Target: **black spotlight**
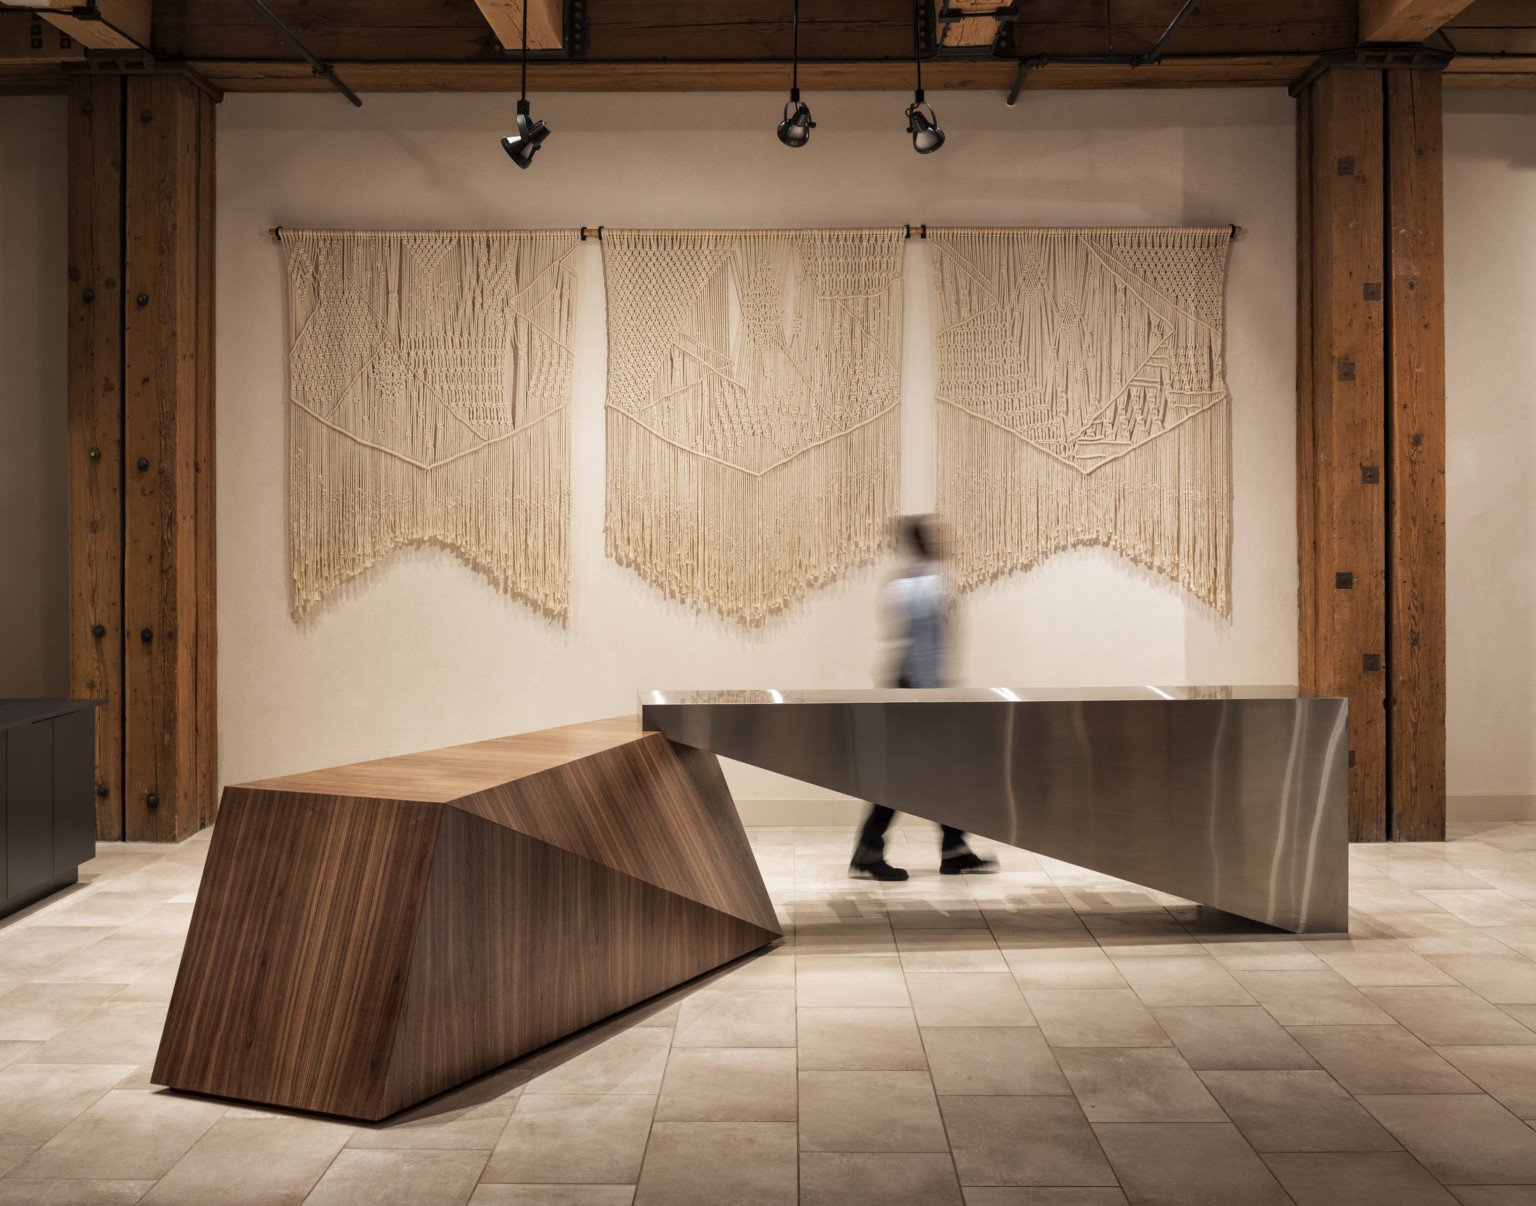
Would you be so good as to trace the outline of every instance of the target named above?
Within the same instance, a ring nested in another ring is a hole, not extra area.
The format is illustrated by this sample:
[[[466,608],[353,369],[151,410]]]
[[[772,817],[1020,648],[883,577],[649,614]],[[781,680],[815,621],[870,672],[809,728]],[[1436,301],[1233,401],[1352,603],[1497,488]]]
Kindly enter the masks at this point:
[[[913,103],[906,110],[907,130],[912,136],[914,148],[920,154],[931,153],[943,145],[945,138],[943,130],[938,126],[933,109],[925,101],[921,75],[922,55],[921,33],[923,0],[914,0],[914,53],[916,68],[916,84]]]
[[[519,167],[525,169],[530,166],[533,157],[550,132],[544,121],[531,121],[528,100],[522,99],[518,102],[516,121],[518,134],[505,136],[501,140],[501,144],[506,152]]]
[[[798,88],[792,88],[789,101],[785,105],[783,120],[777,126],[777,136],[784,145],[792,147],[802,147],[808,142],[810,131],[817,125],[812,119],[808,106],[800,100]]]
[[[817,124],[812,120],[809,108],[801,99],[798,87],[798,0],[795,0],[793,12],[793,49],[792,84],[789,101],[785,105],[783,118],[777,127],[777,136],[784,145],[791,147],[803,147],[808,141],[811,131]]]
[[[551,131],[543,121],[532,121],[526,93],[527,51],[527,0],[523,0],[521,35],[521,94],[516,110],[517,134],[505,136],[501,139],[501,145],[511,159],[522,169],[529,167],[534,155]]]
[[[920,154],[931,153],[943,145],[945,138],[944,132],[937,124],[932,108],[923,100],[923,93],[920,88],[915,95],[914,103],[905,111],[908,122],[908,132],[912,135],[914,148]]]

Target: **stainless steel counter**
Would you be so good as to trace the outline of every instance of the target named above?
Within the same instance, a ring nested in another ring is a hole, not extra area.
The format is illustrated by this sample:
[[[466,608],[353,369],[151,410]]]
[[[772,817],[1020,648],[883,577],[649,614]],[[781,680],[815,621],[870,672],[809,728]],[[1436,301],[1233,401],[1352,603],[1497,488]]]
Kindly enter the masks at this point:
[[[1101,689],[975,688],[825,691],[765,690],[643,692],[640,700],[643,726],[688,745],[1295,932],[1347,931],[1347,701],[1291,687],[1148,687]]]

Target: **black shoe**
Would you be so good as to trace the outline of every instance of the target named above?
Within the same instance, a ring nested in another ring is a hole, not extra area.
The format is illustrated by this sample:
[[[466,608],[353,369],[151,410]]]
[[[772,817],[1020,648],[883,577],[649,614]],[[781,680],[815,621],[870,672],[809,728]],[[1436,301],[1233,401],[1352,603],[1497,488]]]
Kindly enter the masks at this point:
[[[889,882],[904,881],[910,878],[906,870],[892,866],[882,857],[862,859],[855,858],[850,864],[849,873],[850,878],[871,878],[875,880]]]
[[[995,860],[981,858],[968,849],[942,856],[940,874],[953,875],[971,873],[991,873],[997,871],[998,865]]]

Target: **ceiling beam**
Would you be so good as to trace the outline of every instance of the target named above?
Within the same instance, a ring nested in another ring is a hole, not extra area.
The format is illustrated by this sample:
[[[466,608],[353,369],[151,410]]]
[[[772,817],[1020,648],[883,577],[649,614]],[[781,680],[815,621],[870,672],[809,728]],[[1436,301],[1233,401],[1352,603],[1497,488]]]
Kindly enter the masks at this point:
[[[33,4],[39,15],[75,41],[88,48],[120,50],[149,49],[151,29],[151,0],[95,0],[99,18],[85,18],[74,15],[75,10],[85,6],[75,4],[73,0],[47,0],[46,4]]]
[[[1469,6],[1472,0],[1359,0],[1359,42],[1414,42],[1423,41]]]
[[[528,50],[560,50],[563,45],[563,0],[526,0],[528,23]],[[517,51],[521,48],[523,14],[525,0],[474,0],[501,43],[509,51]]]
[[[51,26],[44,24],[38,14],[7,9],[0,11],[0,65],[55,64],[83,60],[84,48],[70,36]]]

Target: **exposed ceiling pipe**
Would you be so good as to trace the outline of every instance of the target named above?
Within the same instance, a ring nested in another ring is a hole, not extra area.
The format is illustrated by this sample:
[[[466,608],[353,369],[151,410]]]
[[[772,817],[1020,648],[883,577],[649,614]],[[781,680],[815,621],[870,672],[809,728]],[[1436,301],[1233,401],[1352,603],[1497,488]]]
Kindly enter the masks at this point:
[[[344,95],[355,107],[362,107],[362,101],[336,75],[331,67],[311,53],[283,23],[259,0],[246,0],[250,7],[259,15],[308,62],[316,76],[323,79]]]
[[[1199,4],[1201,0],[1186,0],[1155,45],[1148,51],[1139,55],[1113,55],[1112,24],[1108,25],[1111,54],[1100,56],[1056,56],[1038,55],[1020,61],[1017,75],[1005,101],[1010,107],[1016,103],[1028,74],[1032,69],[1052,64],[1083,65],[1119,65],[1134,68],[1159,62],[1167,45]],[[1106,3],[1106,15],[1110,11]]]

